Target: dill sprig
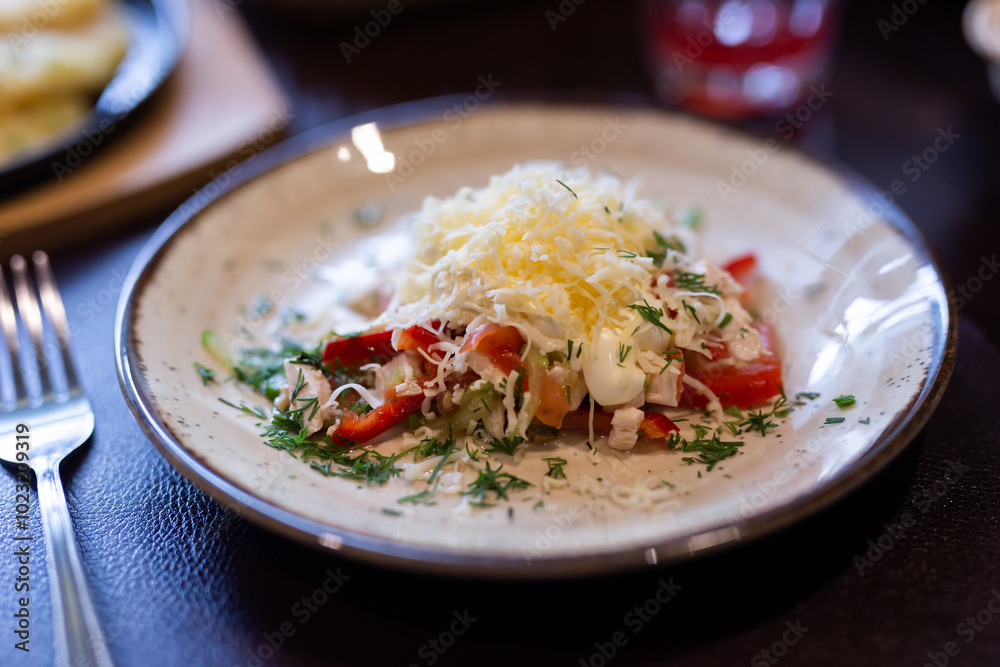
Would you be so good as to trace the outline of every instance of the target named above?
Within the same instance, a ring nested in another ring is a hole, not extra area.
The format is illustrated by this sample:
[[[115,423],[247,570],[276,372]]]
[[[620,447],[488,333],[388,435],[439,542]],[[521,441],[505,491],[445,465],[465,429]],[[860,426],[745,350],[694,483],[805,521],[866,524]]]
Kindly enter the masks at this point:
[[[428,486],[432,483],[453,452],[456,446],[456,442],[453,438],[449,437],[445,442],[440,445],[441,448],[440,459],[427,480]]]
[[[455,445],[454,439],[450,438],[442,441],[432,437],[422,440],[414,449],[414,460],[418,462],[430,458],[443,455],[452,451]]]
[[[508,473],[502,472],[502,464],[494,471],[487,462],[486,469],[479,472],[477,479],[470,483],[463,495],[474,497],[470,504],[480,507],[488,507],[496,504],[487,502],[487,496],[490,492],[494,493],[496,500],[509,500],[508,491],[524,489],[530,487],[531,483]]]
[[[699,319],[695,310],[691,305],[687,304],[686,300],[682,300],[683,308],[689,312],[698,324],[700,324],[700,319]]]
[[[434,495],[434,491],[430,489],[425,489],[423,491],[397,499],[397,503],[404,504],[408,503],[413,504],[433,505],[437,503],[433,500]]]
[[[402,470],[395,465],[400,455],[394,454],[386,456],[374,450],[364,450],[357,456],[352,458],[349,453],[345,451],[332,453],[332,459],[323,463],[316,461],[311,462],[311,467],[325,475],[360,481],[364,481],[369,485],[383,485],[391,478],[399,475]]]
[[[215,371],[206,367],[198,362],[194,362],[193,365],[204,385],[206,385],[210,382],[216,382],[215,377]]]
[[[762,410],[755,413],[751,411],[749,412],[746,420],[740,423],[740,427],[749,427],[749,431],[759,431],[762,436],[767,436],[767,428],[776,428],[777,424],[770,420],[771,413],[766,413]]]
[[[682,242],[675,237],[667,238],[654,230],[653,235],[656,247],[646,252],[647,256],[653,259],[654,263],[658,266],[662,266],[669,251],[673,251],[681,253],[686,253],[686,248]]]
[[[619,357],[619,365],[623,364],[623,363],[632,349],[631,345],[625,347],[624,343],[619,343],[618,355]]]
[[[717,433],[708,438],[704,438],[705,432],[697,431],[700,435],[693,440],[688,440],[675,433],[670,434],[666,444],[669,449],[689,453],[696,453],[697,456],[681,458],[688,464],[702,464],[707,466],[707,471],[711,471],[720,462],[735,455],[740,447],[745,444],[740,441],[722,441]]]
[[[546,476],[556,479],[567,479],[563,468],[567,463],[566,459],[554,457],[542,459],[547,462],[549,467]]]
[[[501,439],[493,438],[489,445],[489,449],[483,450],[488,454],[499,452],[507,454],[512,456],[518,447],[524,442],[524,438],[518,434],[510,435]]]
[[[261,406],[256,406],[252,408],[241,402],[241,404],[237,405],[221,397],[217,400],[233,408],[241,411],[249,415],[257,417],[263,420],[268,419],[266,414]]]
[[[664,310],[660,308],[656,308],[652,306],[644,299],[643,305],[634,304],[627,307],[634,310],[646,321],[672,335],[674,332],[665,325],[661,320],[664,315]]]
[[[695,292],[709,293],[721,296],[722,293],[716,285],[708,285],[704,283],[705,274],[699,274],[681,271],[674,276],[674,282],[677,287],[684,290]]]

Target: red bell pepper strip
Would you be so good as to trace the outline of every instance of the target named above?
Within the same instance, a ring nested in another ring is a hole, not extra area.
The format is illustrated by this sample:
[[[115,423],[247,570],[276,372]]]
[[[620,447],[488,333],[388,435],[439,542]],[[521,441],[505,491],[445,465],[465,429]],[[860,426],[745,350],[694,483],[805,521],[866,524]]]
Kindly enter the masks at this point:
[[[428,348],[432,345],[440,342],[440,338],[431,331],[422,327],[415,325],[402,331],[397,342],[397,346],[399,350],[421,350],[439,360],[443,355],[438,351],[431,352]]]
[[[338,361],[345,367],[356,366],[382,355],[391,357],[396,353],[391,343],[392,331],[387,331],[344,338],[329,342],[324,351],[323,360],[328,364]]]
[[[334,444],[351,446],[365,443],[370,441],[415,413],[419,412],[424,398],[424,393],[413,395],[388,397],[383,404],[364,415],[359,415],[352,411],[345,412],[337,429],[331,439]]]

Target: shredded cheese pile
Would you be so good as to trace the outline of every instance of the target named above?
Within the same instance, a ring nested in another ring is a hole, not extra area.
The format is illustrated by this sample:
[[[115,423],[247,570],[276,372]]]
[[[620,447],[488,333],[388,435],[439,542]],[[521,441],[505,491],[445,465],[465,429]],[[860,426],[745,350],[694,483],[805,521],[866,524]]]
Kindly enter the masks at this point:
[[[604,326],[623,326],[633,317],[627,306],[640,301],[654,269],[653,260],[642,255],[645,249],[656,246],[652,232],[673,227],[664,214],[609,174],[591,177],[585,169],[565,170],[555,163],[532,163],[492,178],[485,189],[464,188],[450,199],[427,198],[413,226],[417,250],[396,296],[400,306],[388,308],[393,322],[402,326],[432,319],[473,326],[489,320],[522,327],[532,344],[545,353],[565,349],[567,340],[585,341]]]

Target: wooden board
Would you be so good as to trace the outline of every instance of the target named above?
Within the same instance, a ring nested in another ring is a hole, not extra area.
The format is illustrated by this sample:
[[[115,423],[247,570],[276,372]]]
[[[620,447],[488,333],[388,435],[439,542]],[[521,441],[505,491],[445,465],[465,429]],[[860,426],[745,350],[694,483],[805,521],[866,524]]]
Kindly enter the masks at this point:
[[[127,133],[70,174],[0,201],[0,254],[5,256],[38,248],[53,249],[179,204],[210,180],[239,161],[250,158],[280,136],[293,115],[289,103],[237,13],[216,14],[210,0],[189,0],[191,19],[189,43],[175,73],[140,116],[119,130]]]

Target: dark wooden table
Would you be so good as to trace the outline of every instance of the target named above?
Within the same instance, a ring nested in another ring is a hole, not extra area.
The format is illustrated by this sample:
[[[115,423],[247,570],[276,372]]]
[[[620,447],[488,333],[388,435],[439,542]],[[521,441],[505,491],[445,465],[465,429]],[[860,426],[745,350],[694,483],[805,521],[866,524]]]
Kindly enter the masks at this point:
[[[770,538],[695,562],[613,577],[545,584],[507,584],[439,579],[388,571],[318,553],[259,529],[213,503],[165,463],[134,422],[117,388],[111,339],[115,305],[125,272],[160,219],[138,220],[124,231],[54,256],[70,318],[79,328],[73,343],[98,418],[91,449],[63,467],[72,512],[94,593],[117,663],[124,666],[395,665],[925,665],[1000,665],[1000,537],[998,533],[1000,458],[1000,279],[989,268],[1000,247],[999,107],[988,88],[984,65],[966,46],[960,32],[960,3],[909,3],[918,9],[886,41],[877,24],[894,10],[888,0],[850,3],[827,83],[834,97],[796,139],[860,172],[883,189],[902,175],[908,160],[931,144],[939,130],[951,128],[959,137],[898,201],[924,231],[961,296],[961,341],[956,371],[941,406],[917,440],[878,476],[841,503]],[[405,7],[349,64],[339,46],[364,18],[283,17],[253,1],[206,0],[243,11],[296,105],[293,133],[373,107],[448,93],[470,92],[480,76],[492,75],[507,91],[567,92],[598,101],[611,92],[650,94],[634,2],[575,0],[573,14],[553,32],[544,14],[560,2],[487,2]],[[0,474],[0,665],[48,665],[52,662],[50,613],[39,518],[33,514],[31,530],[37,537],[31,572],[31,653],[14,647],[13,478]],[[670,603],[644,617],[637,631],[633,613],[670,581],[682,587]],[[775,134],[774,119],[743,124],[763,136]]]

